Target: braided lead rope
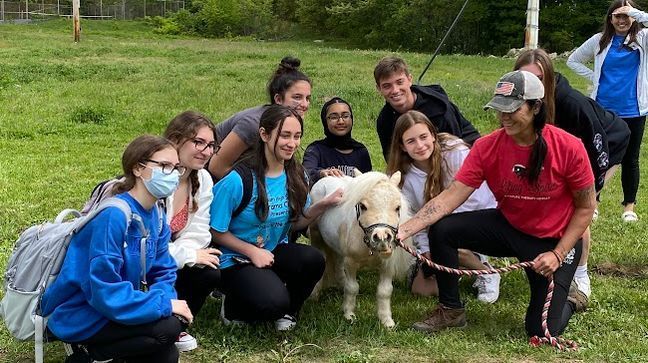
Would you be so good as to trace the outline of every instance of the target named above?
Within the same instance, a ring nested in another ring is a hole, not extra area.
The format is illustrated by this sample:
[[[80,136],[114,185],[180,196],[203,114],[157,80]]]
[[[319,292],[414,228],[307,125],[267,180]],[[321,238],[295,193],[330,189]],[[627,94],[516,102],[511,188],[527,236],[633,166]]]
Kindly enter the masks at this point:
[[[548,277],[549,283],[547,294],[543,308],[541,318],[541,324],[545,337],[534,336],[529,339],[529,343],[536,348],[544,344],[548,344],[555,347],[559,350],[577,350],[578,346],[576,342],[560,337],[553,337],[549,331],[547,322],[548,318],[548,312],[553,295],[554,287],[554,282],[553,277]],[[407,246],[397,239],[396,243],[410,254],[425,263],[432,268],[451,274],[473,276],[508,272],[523,268],[532,268],[535,263],[532,261],[519,262],[505,267],[480,270],[467,270],[450,268],[436,263],[417,252],[411,247]]]

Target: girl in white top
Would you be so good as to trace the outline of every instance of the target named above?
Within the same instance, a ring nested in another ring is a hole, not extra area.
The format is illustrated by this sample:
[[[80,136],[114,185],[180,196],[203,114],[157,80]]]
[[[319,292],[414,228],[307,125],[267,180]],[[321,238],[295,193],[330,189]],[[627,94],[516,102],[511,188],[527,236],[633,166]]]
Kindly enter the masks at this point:
[[[625,121],[630,130],[629,142],[621,166],[622,173],[621,179],[624,198],[622,203],[624,207],[621,217],[624,222],[636,222],[638,217],[634,210],[640,178],[639,156],[644,132],[646,115],[648,115],[648,29],[644,28],[648,23],[648,14],[636,8],[632,0],[616,0],[611,3],[606,14],[603,31],[594,35],[579,47],[568,59],[567,65],[578,74],[590,80],[593,86],[591,98],[597,101],[602,107],[615,113]],[[594,70],[590,69],[586,64],[594,59]],[[589,295],[589,286],[585,290]]]
[[[203,168],[218,148],[215,142],[215,127],[210,119],[196,111],[185,111],[174,118],[167,126],[164,137],[176,144],[180,165],[187,169],[180,179],[178,187],[174,193],[165,199],[166,217],[171,229],[172,235],[168,250],[176,262],[178,268],[175,288],[179,296],[186,300],[193,316],[197,316],[207,297],[220,283],[219,257],[220,251],[214,248],[210,248],[211,236],[209,225],[213,183],[210,174]],[[196,339],[183,331],[175,344],[179,351],[188,351],[197,348]]]
[[[418,211],[425,203],[438,194],[454,180],[454,175],[458,171],[469,152],[469,148],[461,139],[446,133],[437,133],[436,128],[425,115],[417,111],[411,110],[400,116],[396,123],[389,155],[388,175],[400,170],[404,175],[402,186],[402,192],[409,201],[414,213]],[[427,296],[438,294],[436,282],[430,268],[425,264],[415,272],[411,288],[412,293]],[[465,203],[455,210],[455,213],[496,207],[495,199],[485,182]],[[499,274],[480,275],[475,283],[478,288],[478,300],[491,303],[496,301],[499,295]],[[490,268],[487,262],[481,263],[480,258],[486,261],[485,256],[478,256],[467,250],[460,250],[459,259],[461,266],[472,269],[483,269]],[[418,252],[430,258],[427,229],[416,234],[413,239]]]

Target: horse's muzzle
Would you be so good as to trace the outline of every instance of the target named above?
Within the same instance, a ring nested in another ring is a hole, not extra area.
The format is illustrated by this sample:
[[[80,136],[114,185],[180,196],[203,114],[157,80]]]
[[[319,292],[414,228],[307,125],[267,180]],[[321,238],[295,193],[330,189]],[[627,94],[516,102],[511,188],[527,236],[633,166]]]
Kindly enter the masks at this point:
[[[373,253],[377,253],[382,257],[388,257],[392,254],[395,247],[395,233],[391,229],[387,228],[379,228],[374,229],[369,237],[370,242],[368,246]]]

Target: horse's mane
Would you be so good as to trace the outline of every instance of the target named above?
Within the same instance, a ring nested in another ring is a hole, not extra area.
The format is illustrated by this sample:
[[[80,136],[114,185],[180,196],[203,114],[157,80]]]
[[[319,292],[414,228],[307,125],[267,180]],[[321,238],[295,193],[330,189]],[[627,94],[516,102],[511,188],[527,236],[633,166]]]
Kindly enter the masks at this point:
[[[343,204],[350,204],[353,208],[363,198],[366,192],[372,189],[376,185],[382,181],[389,181],[389,177],[383,173],[379,172],[372,172],[374,171],[364,173],[353,178],[353,182],[350,183],[344,194]]]

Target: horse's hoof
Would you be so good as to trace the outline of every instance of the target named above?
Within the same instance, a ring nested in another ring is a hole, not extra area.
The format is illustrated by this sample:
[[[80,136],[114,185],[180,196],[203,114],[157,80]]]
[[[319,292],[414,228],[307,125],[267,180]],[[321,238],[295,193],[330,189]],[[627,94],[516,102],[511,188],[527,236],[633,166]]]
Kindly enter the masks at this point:
[[[383,326],[387,329],[393,329],[395,326],[395,321],[394,323],[393,319],[387,319],[389,320],[382,321]]]
[[[352,324],[357,320],[356,315],[353,313],[345,313],[344,316],[347,321]]]

